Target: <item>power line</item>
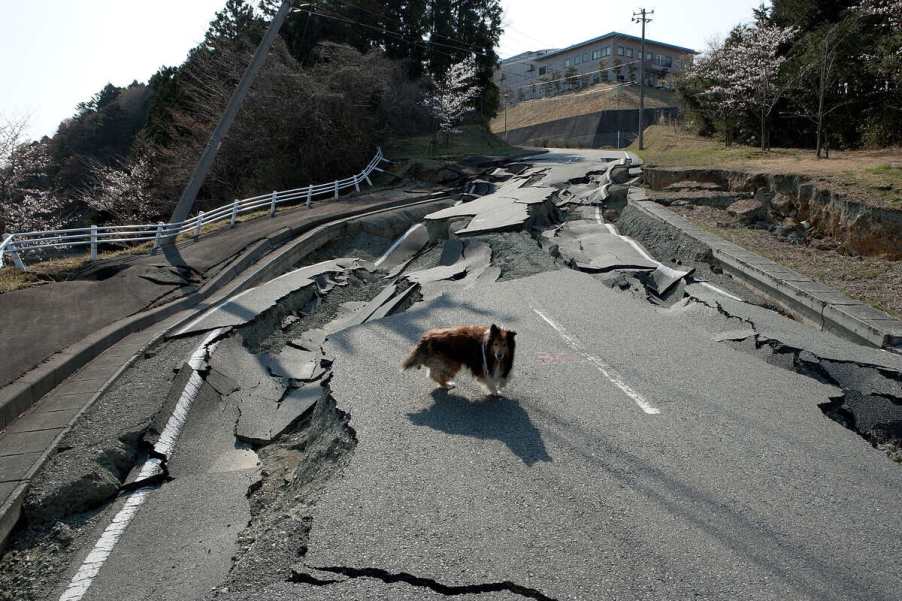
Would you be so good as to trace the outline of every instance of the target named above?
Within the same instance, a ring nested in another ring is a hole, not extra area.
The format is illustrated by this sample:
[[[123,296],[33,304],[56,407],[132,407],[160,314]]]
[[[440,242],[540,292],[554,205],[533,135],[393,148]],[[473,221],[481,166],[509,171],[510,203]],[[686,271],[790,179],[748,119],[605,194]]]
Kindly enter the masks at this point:
[[[300,10],[309,14],[318,16],[351,25],[356,25],[384,34],[393,36],[407,43],[417,46],[429,46],[445,48],[455,51],[482,55],[486,55],[487,53],[472,46],[468,47],[461,47],[428,40],[412,40],[407,38],[404,34],[375,25],[360,22],[345,15],[339,14],[335,15],[323,13],[309,8]],[[436,51],[446,56],[457,59],[461,57],[446,53]],[[337,12],[335,9],[329,9]]]
[[[334,0],[334,1],[347,6],[381,19],[392,21],[396,25],[404,26],[404,22],[397,18],[390,18],[387,14],[374,11],[344,0]],[[445,34],[440,35],[445,39],[460,45],[463,48],[467,48],[471,49],[475,48],[473,45],[455,38],[453,38]]]

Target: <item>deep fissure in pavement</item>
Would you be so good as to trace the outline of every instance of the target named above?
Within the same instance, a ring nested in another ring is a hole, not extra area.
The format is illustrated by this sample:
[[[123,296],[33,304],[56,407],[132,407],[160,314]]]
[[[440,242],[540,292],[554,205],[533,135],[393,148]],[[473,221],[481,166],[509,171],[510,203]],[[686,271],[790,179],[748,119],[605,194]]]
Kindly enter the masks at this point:
[[[455,596],[469,594],[481,594],[497,592],[510,592],[524,597],[541,601],[556,601],[555,599],[544,594],[539,590],[523,586],[509,581],[463,585],[448,585],[431,578],[417,576],[404,572],[394,573],[386,570],[375,568],[359,568],[343,566],[306,566],[311,569],[323,572],[338,574],[351,578],[371,578],[380,580],[388,584],[405,583],[415,587],[426,588],[446,596]],[[341,582],[340,580],[319,579],[307,573],[294,570],[288,581],[319,586],[325,586]]]
[[[231,591],[252,590],[286,578],[290,573],[291,566],[306,554],[312,522],[311,512],[329,480],[350,462],[357,443],[356,434],[349,424],[350,416],[337,408],[334,399],[327,392],[314,408],[272,443],[258,449],[262,478],[246,491],[251,512],[251,520],[237,539],[239,550],[234,557],[231,571],[223,587]]]
[[[756,334],[745,339],[726,341],[734,348],[774,365],[811,378],[819,382],[837,387],[842,390],[842,395],[827,400],[819,406],[824,415],[860,436],[872,446],[883,451],[893,462],[902,463],[902,373],[864,363],[824,359],[807,350],[793,347],[775,339],[763,337]],[[753,321],[733,314],[726,310],[721,303],[712,303],[690,296],[689,301],[716,310],[727,319],[736,320],[758,332],[756,325]],[[840,365],[845,369],[838,369],[834,367]]]

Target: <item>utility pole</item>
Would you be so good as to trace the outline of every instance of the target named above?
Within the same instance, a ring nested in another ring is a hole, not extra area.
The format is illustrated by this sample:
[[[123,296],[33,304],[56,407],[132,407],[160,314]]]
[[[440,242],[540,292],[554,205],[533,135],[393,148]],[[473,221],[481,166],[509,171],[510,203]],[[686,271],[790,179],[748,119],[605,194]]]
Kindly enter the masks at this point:
[[[646,23],[653,21],[649,16],[654,14],[654,10],[648,11],[644,8],[634,11],[632,21],[635,23],[641,23],[642,30],[642,35],[640,65],[640,97],[639,120],[639,150],[644,150],[644,108],[645,86],[644,67],[646,59],[646,40],[645,35]]]
[[[227,134],[252,84],[264,63],[273,42],[290,10],[294,0],[284,0],[279,10],[272,20],[266,33],[256,50],[254,56],[233,93],[225,110],[211,136],[170,218],[171,223],[183,222],[190,213],[199,191],[212,166],[224,138]],[[174,240],[175,234],[166,237],[166,243]]]
[[[507,117],[507,113],[509,98],[509,92],[505,91],[504,94],[504,138],[507,143],[508,139],[508,132]]]

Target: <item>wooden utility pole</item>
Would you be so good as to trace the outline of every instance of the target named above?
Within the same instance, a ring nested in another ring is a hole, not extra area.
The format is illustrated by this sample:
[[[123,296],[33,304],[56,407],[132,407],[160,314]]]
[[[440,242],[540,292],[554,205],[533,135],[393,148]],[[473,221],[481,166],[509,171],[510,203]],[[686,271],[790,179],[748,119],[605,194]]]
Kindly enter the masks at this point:
[[[295,0],[284,0],[279,10],[272,20],[266,33],[257,48],[254,56],[233,93],[225,110],[211,136],[170,218],[170,223],[177,223],[185,220],[191,212],[198,193],[215,159],[224,138],[227,134],[252,84],[264,63],[273,42],[292,6]],[[175,234],[166,237],[167,242],[174,240]]]
[[[639,128],[639,150],[644,150],[644,108],[645,86],[644,67],[646,59],[646,41],[645,36],[646,24],[653,20],[648,16],[654,14],[654,10],[647,11],[644,7],[634,11],[632,21],[636,23],[641,23],[642,39],[641,46],[640,69],[640,89]]]

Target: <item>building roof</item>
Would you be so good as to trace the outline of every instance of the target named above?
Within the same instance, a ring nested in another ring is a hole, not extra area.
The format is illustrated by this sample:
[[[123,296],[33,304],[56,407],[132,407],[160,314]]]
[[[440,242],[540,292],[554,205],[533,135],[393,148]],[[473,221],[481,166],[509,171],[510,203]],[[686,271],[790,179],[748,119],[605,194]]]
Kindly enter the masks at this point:
[[[639,37],[614,31],[570,46],[562,49],[550,52],[539,58],[538,60],[544,60],[567,52],[611,38],[620,38],[636,42],[641,42],[641,38]],[[646,44],[649,44],[674,50],[679,52],[691,54],[698,54],[698,52],[692,49],[678,46],[657,41],[646,38]]]
[[[540,58],[547,54],[557,52],[559,49],[542,49],[544,50],[531,51],[527,51],[502,60],[501,63],[505,64],[536,58]]]

